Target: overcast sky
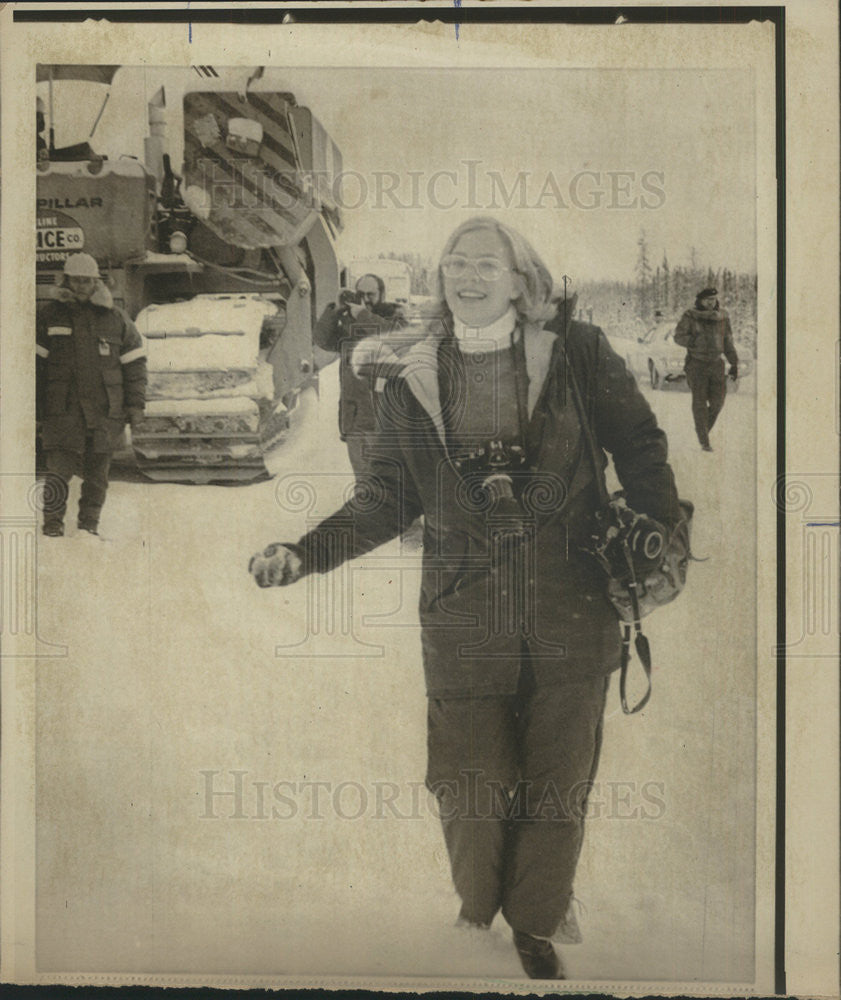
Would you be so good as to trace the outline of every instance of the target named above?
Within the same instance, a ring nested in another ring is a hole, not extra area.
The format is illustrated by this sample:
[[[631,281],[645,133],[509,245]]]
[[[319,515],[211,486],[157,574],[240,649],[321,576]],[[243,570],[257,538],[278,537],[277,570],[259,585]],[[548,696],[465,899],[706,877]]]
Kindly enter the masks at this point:
[[[671,265],[686,263],[693,245],[701,264],[755,271],[756,212],[754,101],[750,70],[508,70],[300,69],[267,69],[258,89],[289,90],[319,118],[342,151],[345,176],[340,192],[347,209],[340,249],[345,259],[391,251],[416,251],[436,258],[449,231],[465,218],[481,212],[499,216],[531,238],[556,277],[566,273],[579,282],[599,278],[632,279],[640,231],[644,228],[655,266],[667,250]],[[202,80],[194,70],[121,67],[114,79],[111,95],[92,144],[111,158],[128,153],[142,158],[146,100],[165,83],[174,163],[181,158],[180,107],[183,89],[202,89]],[[88,134],[105,88],[73,83],[56,85],[57,143],[76,141]],[[250,70],[216,68],[233,90],[241,90]]]

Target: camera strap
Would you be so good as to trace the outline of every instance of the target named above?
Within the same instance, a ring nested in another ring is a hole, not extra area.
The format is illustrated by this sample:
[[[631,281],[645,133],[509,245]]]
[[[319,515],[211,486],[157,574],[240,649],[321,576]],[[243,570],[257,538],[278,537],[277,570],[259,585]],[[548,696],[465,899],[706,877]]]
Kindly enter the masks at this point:
[[[629,573],[629,580],[626,586],[630,596],[633,616],[633,622],[622,622],[622,644],[620,666],[620,698],[624,714],[635,714],[644,708],[651,696],[651,675],[652,665],[650,647],[647,637],[642,633],[638,585],[632,555],[626,537],[623,542],[623,550]],[[573,366],[564,347],[564,355],[567,378],[595,474],[600,503],[603,508],[610,502],[605,483],[599,448],[582,398]],[[627,677],[631,656],[631,642],[634,635],[634,646],[646,678],[647,688],[644,694],[634,707],[629,707],[626,694]]]
[[[601,452],[594,435],[591,424],[579,387],[573,366],[564,346],[563,351],[567,381],[579,419],[581,429],[594,472],[601,506],[606,506],[610,500],[605,484]]]
[[[511,344],[514,362],[515,387],[518,421],[519,439],[518,443],[522,449],[521,454],[526,455],[526,438],[529,419],[527,400],[528,386],[528,378],[525,353],[523,328],[518,324],[511,333]]]
[[[642,633],[638,588],[632,555],[626,537],[623,541],[623,551],[630,575],[630,579],[627,585],[631,600],[634,619],[632,623],[622,622],[622,646],[620,668],[620,699],[624,714],[634,714],[642,709],[649,701],[651,694],[651,671],[652,667],[650,647],[647,637]],[[633,708],[629,708],[626,695],[626,685],[628,669],[630,661],[630,646],[632,627],[635,634],[634,645],[646,678],[647,688],[642,698]]]

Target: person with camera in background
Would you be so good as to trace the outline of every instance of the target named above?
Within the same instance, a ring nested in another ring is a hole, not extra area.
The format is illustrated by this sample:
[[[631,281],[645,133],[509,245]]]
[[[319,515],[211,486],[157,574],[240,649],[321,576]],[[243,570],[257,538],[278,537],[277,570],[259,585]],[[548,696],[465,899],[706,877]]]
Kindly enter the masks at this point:
[[[96,260],[87,253],[75,253],[64,262],[62,285],[56,287],[54,299],[44,305],[37,315],[36,359],[36,416],[42,426],[42,444],[51,481],[45,493],[43,535],[63,537],[69,485],[74,474],[81,474],[82,484],[78,515],[78,529],[95,536],[108,487],[111,456],[119,442],[126,422],[134,428],[144,413],[147,381],[146,348],[133,322],[122,310],[114,306],[111,294],[101,278]]]
[[[339,302],[329,304],[315,325],[313,341],[324,350],[340,354],[340,387],[339,424],[340,436],[347,446],[350,460],[355,475],[358,479],[369,472],[368,452],[376,427],[373,412],[372,390],[369,381],[354,374],[350,364],[350,355],[356,343],[367,337],[399,329],[406,323],[399,305],[385,300],[385,285],[380,276],[368,273],[358,279],[354,291],[346,290],[341,293]]]
[[[738,377],[738,356],[735,350],[729,316],[719,305],[717,288],[708,287],[698,293],[694,308],[687,310],[677,325],[674,337],[675,343],[687,349],[685,368],[688,384],[692,394],[692,411],[697,436],[703,451],[712,452],[709,433],[722,409],[726,398],[726,381],[722,353],[730,364],[728,375],[734,382]]]
[[[646,515],[644,544],[679,521],[680,512],[664,434],[632,377],[598,328],[571,319],[558,334],[543,326],[553,314],[551,274],[523,235],[490,217],[476,217],[459,226],[446,241],[437,271],[439,317],[409,350],[393,350],[388,337],[359,345],[353,360],[376,371],[378,434],[371,458],[379,502],[357,496],[294,543],[274,543],[252,557],[248,568],[260,587],[289,585],[307,574],[325,573],[393,538],[418,514],[425,514],[420,620],[428,706],[427,786],[436,799],[460,906],[459,933],[485,936],[499,911],[510,926],[521,964],[531,979],[565,979],[565,970],[553,943],[581,940],[573,908],[573,880],[582,843],[587,797],[597,770],[609,676],[620,664],[620,628],[601,570],[588,553],[606,460],[603,449],[611,453],[629,508]],[[585,420],[598,443],[598,456],[585,445]]]

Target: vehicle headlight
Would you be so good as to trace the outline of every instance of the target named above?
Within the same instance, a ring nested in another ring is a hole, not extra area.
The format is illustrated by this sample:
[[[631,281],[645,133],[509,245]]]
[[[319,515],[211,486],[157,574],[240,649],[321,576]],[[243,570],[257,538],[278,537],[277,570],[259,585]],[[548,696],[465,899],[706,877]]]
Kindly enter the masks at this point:
[[[170,235],[169,242],[169,246],[172,253],[179,254],[186,252],[188,241],[185,233],[180,230],[176,230]]]

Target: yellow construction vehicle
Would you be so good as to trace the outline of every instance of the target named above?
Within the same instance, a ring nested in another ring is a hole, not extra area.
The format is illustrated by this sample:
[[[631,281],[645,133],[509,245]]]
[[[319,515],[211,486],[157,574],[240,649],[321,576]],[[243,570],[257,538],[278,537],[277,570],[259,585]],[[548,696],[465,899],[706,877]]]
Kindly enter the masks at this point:
[[[334,244],[343,222],[333,189],[342,168],[341,153],[317,119],[288,92],[231,87],[224,70],[202,80],[200,89],[184,88],[178,107],[168,109],[163,86],[148,100],[144,158],[98,156],[87,141],[56,149],[52,90],[66,80],[86,80],[111,89],[120,66],[39,66],[38,78],[49,87],[50,144],[39,137],[37,168],[37,298],[48,298],[68,256],[82,249],[95,257],[115,300],[135,321],[148,346],[149,385],[145,418],[131,434],[137,466],[152,479],[200,482],[248,480],[265,474],[264,454],[283,440],[300,392],[316,378],[312,334],[313,320],[339,292],[339,267]],[[171,142],[169,118],[174,112],[181,126],[180,142]],[[173,168],[171,146],[184,158],[179,173]]]

